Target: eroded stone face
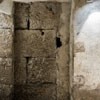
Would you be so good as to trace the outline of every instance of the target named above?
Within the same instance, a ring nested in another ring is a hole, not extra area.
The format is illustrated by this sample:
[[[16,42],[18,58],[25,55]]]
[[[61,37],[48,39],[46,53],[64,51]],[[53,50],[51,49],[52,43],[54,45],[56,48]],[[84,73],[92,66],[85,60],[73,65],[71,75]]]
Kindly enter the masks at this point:
[[[20,27],[15,29],[15,39],[14,43],[15,49],[15,71],[16,69],[15,76],[15,94],[14,96],[15,100],[34,100],[32,99],[39,100],[68,100],[70,99],[69,94],[69,26],[70,16],[69,18],[70,12],[70,4],[68,3],[61,3],[55,2],[51,1],[53,2],[39,2],[29,3],[28,6],[28,22],[25,21],[25,24],[22,25],[23,21],[22,23],[18,22],[19,26]],[[22,12],[25,11],[26,7],[21,8]],[[27,15],[22,17],[22,16],[23,15],[19,14],[20,17],[24,19]],[[22,28],[27,22],[27,27]],[[14,17],[17,19],[17,16]],[[21,23],[22,26],[20,26]]]
[[[0,28],[12,28],[13,26],[13,21],[12,16],[1,13],[0,14]]]
[[[13,33],[11,29],[0,29],[0,42],[1,40],[0,45],[0,57],[11,57],[12,55],[12,51],[13,37]]]
[[[42,35],[42,32],[39,30],[18,30],[16,31],[15,46],[15,52],[16,56],[18,55],[24,57],[48,57],[50,56],[55,57],[56,49],[55,51],[56,47],[56,42],[55,38],[56,32],[53,30],[43,30],[43,34],[45,35]]]
[[[56,69],[57,71],[55,60],[57,59],[53,58],[31,58],[33,59],[29,59],[29,61],[27,65],[28,69],[27,67],[28,71],[28,82],[31,84],[37,82],[41,82],[39,83],[43,82],[46,83],[44,82],[56,83],[56,78],[57,74],[56,71],[57,73]]]
[[[57,3],[49,3],[43,2],[45,3],[36,2],[38,3],[34,3],[30,5],[30,15],[29,13],[30,16],[30,20],[29,18],[30,22],[30,29],[53,29],[57,28],[58,23],[59,21],[58,22],[59,18],[58,20],[60,12],[61,8],[60,10],[61,6],[61,4],[56,2]]]
[[[0,58],[0,84],[12,84],[13,82],[13,72],[12,59],[10,58]]]
[[[15,84],[22,84],[20,85],[25,84],[26,84],[26,77],[27,79],[26,74],[26,59],[24,58],[17,58],[16,56],[14,64],[14,71],[15,69],[14,74],[14,80]]]

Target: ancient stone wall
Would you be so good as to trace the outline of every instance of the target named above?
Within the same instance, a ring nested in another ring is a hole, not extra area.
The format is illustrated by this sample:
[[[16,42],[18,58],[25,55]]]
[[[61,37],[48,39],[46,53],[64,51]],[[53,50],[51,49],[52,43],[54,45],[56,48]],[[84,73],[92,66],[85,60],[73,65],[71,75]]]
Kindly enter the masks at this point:
[[[13,60],[13,37],[14,33],[13,28],[13,17],[11,16],[5,15],[7,14],[0,13],[0,100],[11,100],[13,95],[13,83],[14,83],[13,79],[14,75]]]
[[[14,6],[15,9],[14,14],[14,23],[15,27],[14,40],[14,99],[17,100],[65,100],[69,100],[70,99],[69,90],[69,36],[70,12],[70,8],[71,4],[65,2],[61,3],[57,2],[37,2],[33,3],[26,3],[28,4],[20,3],[15,3]]]

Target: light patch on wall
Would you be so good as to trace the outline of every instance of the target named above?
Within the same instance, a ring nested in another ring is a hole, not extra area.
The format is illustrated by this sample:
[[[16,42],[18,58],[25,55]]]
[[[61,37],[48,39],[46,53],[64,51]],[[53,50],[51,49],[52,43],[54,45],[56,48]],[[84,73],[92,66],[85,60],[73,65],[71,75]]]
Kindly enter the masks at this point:
[[[85,81],[82,87],[80,88],[83,89],[89,90],[94,89],[96,89],[100,83],[100,12],[95,12],[91,14],[90,14],[84,24],[81,30],[80,29],[80,33],[76,36],[75,37],[75,43],[80,42],[82,43],[83,42],[85,50],[84,52],[79,52],[75,53],[74,62],[74,77],[79,76],[79,75],[84,76]],[[74,80],[75,82],[75,77]]]
[[[13,4],[12,0],[3,0],[0,4],[0,12],[3,13],[10,15],[12,14],[12,10]]]
[[[0,3],[0,12],[3,13],[10,15],[12,14],[13,6],[13,2],[22,2],[27,3],[31,2],[44,1],[51,1],[64,2],[71,2],[71,0],[2,0],[4,1]]]

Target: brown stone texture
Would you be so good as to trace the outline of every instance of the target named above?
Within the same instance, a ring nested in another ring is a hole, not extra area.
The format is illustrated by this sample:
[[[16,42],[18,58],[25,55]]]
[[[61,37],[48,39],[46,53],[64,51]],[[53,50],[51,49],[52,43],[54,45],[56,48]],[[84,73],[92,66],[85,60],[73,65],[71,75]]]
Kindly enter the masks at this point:
[[[16,85],[15,88],[16,91],[14,95],[15,99],[16,100],[24,100],[22,99],[27,100],[56,100],[56,86],[53,84],[39,84],[37,85]]]
[[[12,63],[12,59],[10,58],[0,58],[0,84],[13,84],[13,72]]]
[[[43,82],[47,82],[56,83],[57,73],[56,72],[57,68],[56,70],[56,65],[55,60],[57,59],[53,58],[33,58],[31,59],[30,59],[27,66],[28,68],[27,67],[28,71],[28,82],[30,83]]]
[[[21,3],[15,3],[14,7],[15,6],[14,18],[15,28],[20,29],[26,29],[27,28],[28,16],[28,11],[29,5],[24,3],[25,4]],[[17,9],[16,10],[16,8],[17,8]],[[19,23],[20,23],[20,24],[19,25]]]
[[[47,3],[49,2],[42,2],[44,3],[40,2],[35,2],[37,3],[32,3],[30,6],[30,15],[29,13],[30,17],[30,20],[29,18],[30,22],[30,29],[53,29],[57,28],[57,26],[59,21],[60,9],[61,11],[60,7],[61,9],[61,4],[56,2],[55,3],[51,2]]]
[[[57,37],[58,35],[62,44],[58,49],[57,47],[57,51],[56,60],[58,70],[57,71],[57,100],[70,100],[70,96],[69,92],[70,88],[70,69],[69,65],[70,61],[69,62],[70,56],[70,48],[69,43],[70,33],[69,35],[70,31],[69,29],[70,21],[70,16],[71,4],[69,3],[64,3],[60,4],[62,5],[61,11],[62,11],[60,15],[59,24],[58,32]]]
[[[20,85],[24,84],[22,85],[26,84],[26,59],[24,58],[15,58],[14,65],[14,84],[22,84]]]
[[[30,3],[26,4],[22,3],[16,3],[15,6],[15,27],[14,48],[14,61],[15,59],[14,66],[14,71],[15,69],[14,76],[15,79],[14,84],[14,100],[69,100],[69,53],[69,23],[70,7],[69,3],[48,2],[33,2],[35,3]]]
[[[0,100],[12,100],[13,88],[13,84],[14,80],[13,82],[14,75],[13,62],[12,58],[13,54],[12,52],[13,48],[13,25],[14,27],[13,23],[13,19],[12,16],[4,14],[5,13],[0,13]]]
[[[15,45],[14,43],[15,47],[15,56],[18,56],[16,55],[23,57],[47,57],[51,56],[51,57],[55,56],[56,50],[55,52],[56,47],[56,43],[55,39],[56,33],[54,30],[44,30],[41,32],[40,30],[16,30],[15,35]],[[42,35],[42,32],[43,32],[44,35]]]
[[[11,29],[0,29],[0,57],[11,57],[12,55],[12,51],[13,37],[13,33]]]
[[[13,86],[11,85],[0,84],[0,100],[12,100],[12,96]]]
[[[12,16],[7,15],[2,13],[0,13],[0,28],[7,28],[5,29],[9,28],[13,28],[14,24],[13,26],[13,21]]]

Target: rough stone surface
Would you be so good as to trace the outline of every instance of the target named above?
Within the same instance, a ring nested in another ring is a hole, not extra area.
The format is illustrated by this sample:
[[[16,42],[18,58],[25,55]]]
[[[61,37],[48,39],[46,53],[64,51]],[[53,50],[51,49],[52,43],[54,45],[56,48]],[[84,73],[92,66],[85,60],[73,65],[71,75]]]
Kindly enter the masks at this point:
[[[52,29],[57,28],[57,26],[59,21],[58,17],[59,18],[61,8],[60,10],[61,6],[61,4],[56,2],[57,3],[45,3],[47,2],[42,3],[38,2],[36,3],[31,4],[30,9],[30,29]]]
[[[15,58],[14,67],[14,71],[15,69],[14,74],[14,84],[20,84],[21,85],[26,83],[26,59],[24,58]]]
[[[50,83],[48,82],[52,83],[56,83],[57,73],[56,72],[57,68],[56,70],[56,65],[55,60],[57,59],[47,58],[34,58],[30,59],[27,65],[28,69],[27,67],[28,71],[28,81],[31,85],[31,83],[41,82],[39,83],[43,82],[46,83],[44,82]]]
[[[71,5],[70,3],[62,3],[62,11],[60,17],[60,25],[58,29],[58,34],[56,35],[60,36],[60,40],[62,44],[57,50],[56,60],[58,69],[57,72],[57,100],[70,100],[69,89],[70,86],[69,85],[70,81],[69,83],[69,36],[70,36],[69,32],[70,16],[69,17],[70,13]]]
[[[13,16],[11,15],[7,15],[2,12],[0,14],[0,100],[12,100],[13,92],[13,87],[14,79],[13,81],[14,76],[13,61],[12,57],[13,55],[12,51],[13,49],[13,25],[14,27],[13,22]],[[0,4],[0,9],[2,9],[3,7],[3,10],[8,11],[8,8],[7,10],[9,3],[7,3],[4,9],[3,5],[4,4],[5,4],[6,1],[9,1],[7,0],[4,1],[4,0],[3,1],[3,3],[1,3]]]
[[[27,29],[28,27],[27,28],[28,20],[28,11],[29,5],[24,3],[15,3],[14,7],[15,6],[14,18],[15,28],[20,29]],[[17,8],[17,9],[16,10],[16,8]]]
[[[15,100],[24,100],[22,99],[27,100],[35,100],[33,99],[38,100],[56,100],[56,86],[53,84],[46,84],[48,85],[44,84],[39,84],[41,85],[28,85],[22,86],[24,85],[20,86],[22,85],[17,86],[19,85],[15,86],[15,90],[16,90],[14,97],[15,95]]]
[[[13,88],[13,86],[11,85],[0,84],[0,100],[12,100],[12,96],[13,92],[12,94]]]
[[[13,84],[13,72],[12,59],[10,58],[0,58],[0,84]]]
[[[15,54],[19,56],[26,57],[45,57],[43,56],[48,57],[50,56],[55,57],[56,49],[55,51],[56,47],[56,38],[55,40],[56,32],[53,30],[43,30],[43,34],[45,35],[42,35],[42,32],[39,30],[16,30],[15,33],[15,38],[16,36],[15,41]]]
[[[1,13],[0,14],[0,28],[9,28],[13,27],[13,20],[12,16]]]
[[[70,12],[70,8],[71,4],[69,3],[47,2],[37,2],[33,3],[28,3],[28,14],[29,14],[28,18],[29,18],[26,29],[24,28],[16,28],[15,33],[15,39],[14,43],[15,49],[14,47],[15,55],[15,71],[16,69],[15,76],[15,80],[14,99],[17,100],[34,100],[32,99],[39,100],[70,100],[69,91],[69,38]],[[24,7],[20,9],[25,9]],[[17,16],[21,16],[23,15],[19,15]],[[19,21],[18,24],[20,24]],[[17,17],[16,15],[15,18]]]
[[[0,57],[11,57],[12,55],[12,51],[13,37],[13,33],[11,29],[0,29]]]

